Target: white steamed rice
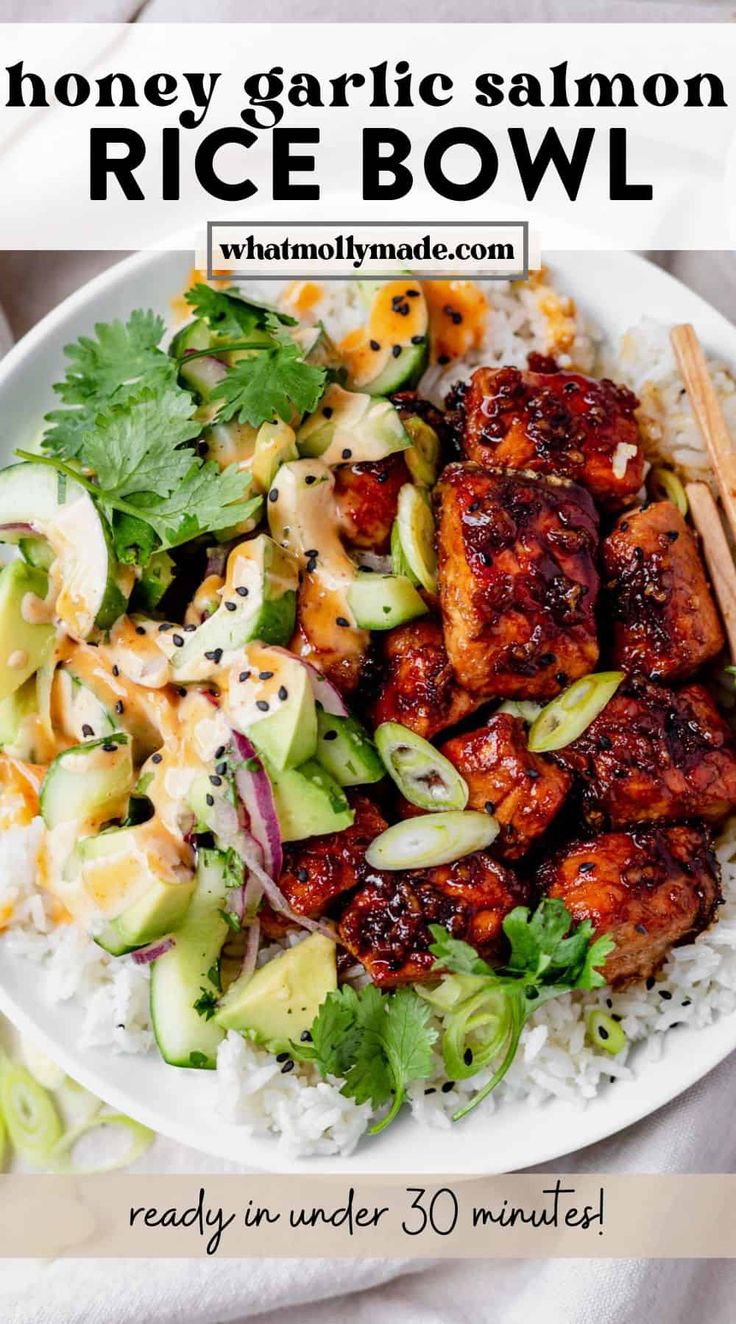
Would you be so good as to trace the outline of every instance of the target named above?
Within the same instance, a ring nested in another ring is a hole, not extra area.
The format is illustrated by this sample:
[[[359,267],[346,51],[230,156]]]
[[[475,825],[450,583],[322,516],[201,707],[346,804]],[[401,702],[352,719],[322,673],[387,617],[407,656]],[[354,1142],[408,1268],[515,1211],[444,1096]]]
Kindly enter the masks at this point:
[[[526,1025],[517,1057],[503,1083],[482,1106],[487,1114],[516,1100],[538,1105],[557,1097],[579,1107],[617,1079],[632,1076],[641,1062],[661,1055],[665,1033],[682,1023],[699,1029],[736,1010],[736,819],[730,820],[717,843],[726,900],[716,924],[693,943],[673,950],[654,986],[563,997],[546,1004]],[[642,401],[640,417],[649,459],[673,460],[690,477],[709,477],[707,463],[670,351],[667,328],[648,320],[627,332],[618,347],[602,347],[571,305],[540,277],[525,286],[493,281],[485,288],[492,310],[485,343],[460,364],[427,370],[420,390],[440,404],[450,386],[481,363],[525,365],[528,352],[555,353],[563,366],[604,371],[632,386]],[[38,968],[49,1003],[73,1001],[82,1008],[81,1047],[109,1046],[121,1053],[149,1052],[153,1046],[148,1007],[148,971],[128,958],[111,958],[72,925],[52,926],[34,874],[43,825],[37,819],[27,827],[14,827],[0,837],[0,916],[10,907],[14,918],[1,939],[7,952],[24,956]],[[370,1123],[370,1109],[342,1096],[339,1081],[324,1081],[308,1068],[284,1074],[273,1056],[231,1032],[220,1047],[217,1074],[219,1106],[225,1117],[242,1125],[245,1132],[272,1135],[293,1155],[350,1153]],[[482,1073],[443,1092],[444,1072],[437,1052],[433,1078],[412,1088],[410,1104],[417,1123],[449,1128],[451,1113],[488,1078]],[[585,1013],[597,1004],[620,1018],[629,1044],[616,1058],[593,1049],[585,1039]],[[316,312],[336,339],[361,319],[362,304],[332,283]],[[715,381],[729,421],[736,429],[736,382],[724,364],[714,362]]]

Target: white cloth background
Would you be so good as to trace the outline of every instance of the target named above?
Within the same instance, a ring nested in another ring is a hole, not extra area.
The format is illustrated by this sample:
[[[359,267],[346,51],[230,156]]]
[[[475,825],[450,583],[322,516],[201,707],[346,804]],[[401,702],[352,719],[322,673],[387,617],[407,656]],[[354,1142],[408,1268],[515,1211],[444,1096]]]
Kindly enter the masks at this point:
[[[542,1315],[549,1324],[641,1324],[643,1318],[655,1324],[726,1323],[736,1315],[736,1264],[722,1261],[452,1261],[433,1263],[398,1261],[261,1261],[35,1262],[0,1264],[0,1319],[7,1324],[225,1324],[257,1318],[265,1324],[368,1324],[390,1319],[395,1324],[526,1324]],[[547,1171],[736,1172],[736,1128],[732,1125],[735,1064],[733,1057],[674,1103],[619,1136],[558,1161]],[[476,0],[415,0],[375,0],[346,12],[342,0],[286,0],[263,8],[232,0],[219,0],[218,19],[302,21],[373,20],[518,21],[520,6],[511,0],[481,3]],[[67,293],[112,260],[111,255],[78,253],[45,255],[0,254],[0,354],[8,347],[8,330],[3,307],[15,337],[21,334]],[[73,7],[58,0],[0,0],[0,20],[175,21],[212,18],[212,3],[203,10],[200,0],[73,0]],[[626,0],[614,5],[568,0],[563,9],[553,0],[527,0],[522,10],[525,20],[582,19],[723,21],[735,17],[733,4]],[[732,318],[736,318],[736,257],[732,254],[677,254],[658,258]],[[160,1139],[139,1166],[149,1171],[207,1172],[220,1166],[194,1152]],[[543,1109],[533,1122],[545,1126]]]

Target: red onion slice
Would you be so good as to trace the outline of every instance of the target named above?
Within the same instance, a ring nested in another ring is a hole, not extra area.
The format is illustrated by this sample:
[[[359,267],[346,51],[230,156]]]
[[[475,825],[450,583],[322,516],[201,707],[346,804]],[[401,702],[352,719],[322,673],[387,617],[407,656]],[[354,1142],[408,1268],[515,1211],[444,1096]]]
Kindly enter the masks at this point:
[[[233,731],[233,742],[239,758],[244,761],[235,771],[235,781],[237,792],[248,817],[250,834],[261,848],[265,872],[271,879],[280,877],[283,866],[283,853],[280,830],[271,784],[253,745],[246,735]]]
[[[315,699],[329,715],[343,717],[348,715],[348,709],[338,689],[309,661],[279,646],[273,646],[272,651],[282,654],[298,662],[309,671]]]
[[[247,939],[239,978],[248,977],[255,971],[259,948],[260,938],[260,924],[256,918],[248,928]]]
[[[175,946],[175,939],[170,936],[153,943],[146,947],[138,949],[132,953],[133,962],[139,965],[147,965],[153,962],[166,952]]]

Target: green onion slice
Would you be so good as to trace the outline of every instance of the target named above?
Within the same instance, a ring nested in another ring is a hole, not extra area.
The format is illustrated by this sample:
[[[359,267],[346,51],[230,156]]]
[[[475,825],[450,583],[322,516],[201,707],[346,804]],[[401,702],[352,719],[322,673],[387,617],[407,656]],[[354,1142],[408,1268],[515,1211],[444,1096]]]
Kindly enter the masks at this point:
[[[155,1137],[154,1132],[126,1115],[115,1113],[100,1113],[71,1129],[58,1141],[49,1157],[51,1165],[56,1171],[70,1173],[97,1173],[111,1171],[128,1166],[137,1160],[151,1145]],[[74,1162],[74,1150],[84,1138],[106,1128],[117,1128],[130,1133],[128,1147],[121,1154],[102,1161],[79,1165]]]
[[[509,714],[515,717],[519,717],[529,724],[533,723],[542,711],[542,705],[530,700],[506,700],[496,709],[496,713],[500,713]]]
[[[435,593],[437,588],[437,562],[435,550],[435,525],[429,500],[425,491],[407,482],[401,489],[399,493],[396,524],[401,552],[412,574],[423,588],[430,593]]]
[[[413,442],[412,447],[404,452],[404,459],[415,483],[431,488],[436,483],[440,457],[440,442],[436,431],[419,416],[414,415],[404,420],[404,427]]]
[[[434,813],[413,818],[394,824],[373,840],[366,852],[366,860],[371,867],[390,871],[403,869],[431,867],[453,862],[467,855],[488,847],[498,834],[499,824],[491,815],[472,811]]]
[[[627,1037],[619,1022],[606,1012],[598,1009],[594,1009],[588,1013],[586,1020],[588,1041],[594,1046],[602,1049],[612,1056],[617,1054],[626,1046]]]
[[[423,809],[437,811],[464,809],[468,799],[468,787],[456,768],[430,743],[398,722],[387,722],[380,725],[374,733],[375,742],[386,769],[404,797],[412,804]]]
[[[688,514],[688,500],[683,484],[673,471],[663,467],[655,467],[650,472],[647,478],[647,488],[652,498],[656,500],[670,500],[684,517]]]
[[[595,719],[611,699],[624,678],[624,674],[621,670],[588,674],[575,682],[556,698],[546,705],[531,726],[528,737],[528,749],[534,752],[548,752],[561,749],[579,737]]]
[[[62,1122],[52,1097],[34,1078],[26,1069],[3,1058],[0,1064],[0,1114],[4,1119],[10,1141],[17,1153],[40,1166],[45,1166],[63,1134]]]
[[[509,1033],[509,1003],[504,990],[489,987],[486,976],[460,975],[447,975],[435,990],[424,990],[422,986],[417,987],[417,992],[443,1015],[444,1027],[442,1046],[444,1065],[448,1078],[454,1080],[469,1078],[493,1061],[503,1049]]]

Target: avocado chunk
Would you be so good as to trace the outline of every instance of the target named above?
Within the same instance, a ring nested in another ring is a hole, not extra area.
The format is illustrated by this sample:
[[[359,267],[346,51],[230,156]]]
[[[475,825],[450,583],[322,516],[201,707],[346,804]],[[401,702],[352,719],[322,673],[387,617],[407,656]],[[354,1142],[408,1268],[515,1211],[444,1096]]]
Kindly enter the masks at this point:
[[[263,534],[236,546],[228,557],[226,576],[220,603],[215,612],[191,633],[180,633],[176,630],[161,633],[159,643],[169,658],[175,681],[186,683],[209,679],[228,656],[255,639],[274,644],[287,645],[293,632],[296,618],[296,596],[298,585],[298,567],[293,555]]]
[[[358,625],[367,630],[389,630],[426,613],[428,609],[424,601],[410,580],[406,576],[358,572],[348,594],[348,601]]]
[[[347,462],[373,462],[381,460],[393,453],[407,449],[411,443],[398,412],[390,401],[362,393],[346,391],[337,384],[331,384],[321,400],[317,411],[304,420],[297,435],[297,445],[302,456],[320,458],[327,466]]]
[[[134,782],[133,766],[129,738],[119,731],[108,736],[72,747],[57,755],[50,764],[42,785],[40,797],[41,814],[47,827],[52,828],[62,823],[75,822],[91,828],[107,821],[124,816]]]
[[[0,699],[4,699],[22,685],[44,662],[53,648],[55,631],[51,624],[32,623],[24,606],[24,600],[44,599],[48,590],[48,579],[46,573],[17,559],[5,566],[0,573]]]
[[[263,494],[269,490],[280,466],[284,463],[298,459],[298,454],[294,430],[287,424],[279,420],[262,424],[257,433],[251,467],[251,471],[255,487]]]
[[[324,1000],[337,987],[336,944],[322,933],[314,933],[258,969],[251,975],[239,978],[232,984],[220,1003],[214,1019],[221,1028],[239,1031],[278,1052],[288,1050],[290,1043],[310,1028]]]
[[[195,887],[195,878],[183,859],[173,848],[173,841],[162,827],[150,820],[144,824],[112,830],[82,839],[76,850],[82,882],[90,889],[101,886],[97,879],[105,880],[102,885],[112,888],[117,877],[123,880],[122,890],[126,897],[125,905],[94,935],[96,943],[113,955],[120,955],[164,937],[181,924],[187,912]]]
[[[337,781],[315,760],[310,760],[299,767],[279,771],[268,768],[282,840],[289,841],[340,831],[352,824],[354,813]]]
[[[328,714],[318,705],[318,734],[317,759],[340,786],[353,786],[381,781],[385,774],[385,769],[374,744],[361,724],[351,715],[340,716]]]
[[[298,765],[313,757],[317,746],[317,714],[309,670],[294,655],[271,648],[253,645],[246,650],[245,663],[237,662],[231,673],[227,706],[227,714],[234,727],[250,738],[257,749],[274,769],[281,770]]]
[[[35,762],[35,733],[38,710],[36,681],[31,678],[0,702],[0,750],[23,761]]]
[[[340,351],[348,370],[350,388],[378,395],[386,395],[415,386],[427,363],[429,315],[421,284],[410,276],[401,279],[384,283],[362,282],[363,293],[370,299],[368,317],[365,325],[351,333],[341,342]]]

